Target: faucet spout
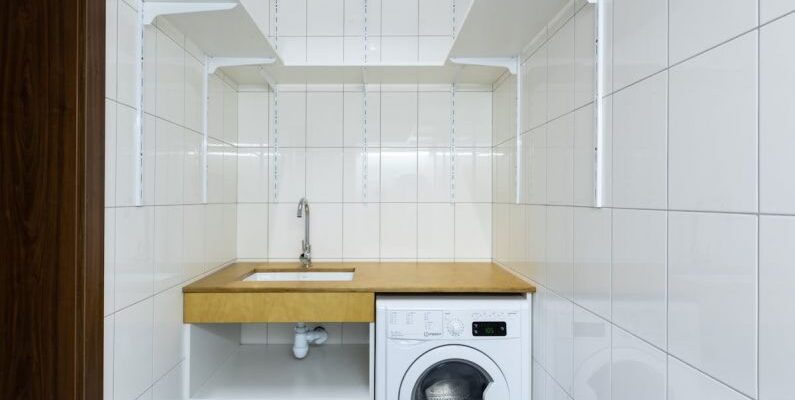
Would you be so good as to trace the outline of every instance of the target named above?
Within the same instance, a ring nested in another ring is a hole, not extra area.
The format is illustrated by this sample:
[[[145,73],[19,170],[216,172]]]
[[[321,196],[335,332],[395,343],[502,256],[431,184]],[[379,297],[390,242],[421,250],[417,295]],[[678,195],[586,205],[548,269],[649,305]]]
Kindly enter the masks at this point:
[[[302,264],[305,268],[311,267],[311,255],[310,232],[310,212],[309,203],[306,198],[301,198],[298,205],[297,216],[299,218],[304,218],[305,232],[305,237],[302,243],[302,251],[299,257]]]

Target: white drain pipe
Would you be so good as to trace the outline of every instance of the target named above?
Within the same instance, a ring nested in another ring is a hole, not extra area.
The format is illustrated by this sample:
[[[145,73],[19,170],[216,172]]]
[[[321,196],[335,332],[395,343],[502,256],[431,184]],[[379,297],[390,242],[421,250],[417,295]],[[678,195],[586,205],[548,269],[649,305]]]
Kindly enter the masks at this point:
[[[295,334],[294,343],[292,350],[295,358],[300,359],[304,359],[308,353],[310,344],[314,344],[319,345],[324,343],[328,338],[328,334],[324,327],[316,327],[310,331],[307,327],[305,323],[296,323],[294,330]]]

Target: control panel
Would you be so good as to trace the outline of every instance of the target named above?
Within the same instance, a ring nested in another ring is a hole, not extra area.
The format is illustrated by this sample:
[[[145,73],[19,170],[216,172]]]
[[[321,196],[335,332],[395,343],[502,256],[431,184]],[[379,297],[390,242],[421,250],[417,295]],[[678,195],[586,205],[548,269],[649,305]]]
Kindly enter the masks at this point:
[[[520,316],[519,311],[459,310],[388,310],[387,333],[389,338],[412,340],[454,339],[481,339],[512,338],[520,336]]]

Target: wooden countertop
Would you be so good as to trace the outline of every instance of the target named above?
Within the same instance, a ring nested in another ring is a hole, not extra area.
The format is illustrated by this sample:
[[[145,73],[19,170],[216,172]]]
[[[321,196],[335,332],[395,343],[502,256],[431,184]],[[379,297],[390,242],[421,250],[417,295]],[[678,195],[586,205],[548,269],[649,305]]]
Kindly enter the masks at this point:
[[[241,262],[232,264],[214,273],[183,288],[183,293],[283,293],[287,292],[310,293],[489,293],[497,294],[535,292],[535,287],[527,281],[503,267],[493,263],[443,262],[354,262],[330,263],[322,262],[314,263],[310,271],[354,271],[354,277],[352,281],[314,282],[244,282],[244,277],[256,272],[291,271],[305,271],[299,263],[267,263]]]

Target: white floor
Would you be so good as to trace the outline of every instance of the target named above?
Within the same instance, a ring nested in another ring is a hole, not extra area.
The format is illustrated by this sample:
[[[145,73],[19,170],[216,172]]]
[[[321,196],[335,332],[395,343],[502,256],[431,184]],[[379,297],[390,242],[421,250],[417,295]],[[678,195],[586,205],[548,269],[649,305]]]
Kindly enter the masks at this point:
[[[293,358],[290,345],[242,345],[201,388],[191,399],[263,400],[290,399],[315,400],[369,400],[369,345],[325,345],[311,348],[309,355],[303,360],[297,360]]]

